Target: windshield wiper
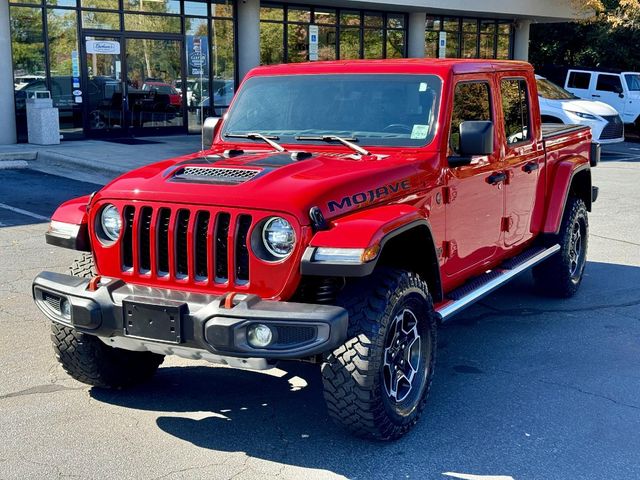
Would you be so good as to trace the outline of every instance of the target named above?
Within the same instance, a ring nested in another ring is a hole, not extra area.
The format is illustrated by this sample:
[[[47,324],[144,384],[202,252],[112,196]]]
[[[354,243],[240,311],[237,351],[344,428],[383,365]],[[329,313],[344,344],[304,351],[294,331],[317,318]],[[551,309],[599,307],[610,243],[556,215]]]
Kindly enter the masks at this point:
[[[346,138],[334,135],[318,135],[316,136],[310,135],[306,136],[296,136],[295,139],[299,141],[316,141],[335,142],[339,142],[355,151],[356,152],[362,155],[371,155],[369,151],[351,142],[357,141],[357,138],[354,137]]]
[[[286,150],[284,147],[272,140],[277,140],[280,138],[277,136],[266,136],[259,133],[253,132],[251,133],[242,134],[238,133],[226,133],[224,136],[228,138],[237,138],[258,139],[264,141],[272,147],[279,152],[285,152]]]

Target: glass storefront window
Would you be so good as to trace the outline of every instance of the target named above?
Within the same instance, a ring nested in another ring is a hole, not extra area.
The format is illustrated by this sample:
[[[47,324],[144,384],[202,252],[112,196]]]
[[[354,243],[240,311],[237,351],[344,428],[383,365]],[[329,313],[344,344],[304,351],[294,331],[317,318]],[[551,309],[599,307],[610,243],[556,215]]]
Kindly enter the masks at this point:
[[[380,59],[384,58],[383,53],[383,30],[365,29],[364,32],[364,59]]]
[[[288,62],[294,63],[297,62],[304,62],[308,60],[308,26],[306,25],[289,24],[287,28],[288,38],[287,46],[288,48]]]
[[[509,59],[511,53],[510,40],[510,36],[502,35],[498,35],[497,40],[497,54],[496,58],[501,59]]]
[[[260,11],[260,20],[284,21],[284,8],[280,6],[261,6]]]
[[[82,103],[76,101],[73,92],[72,59],[74,55],[78,55],[77,28],[77,15],[75,10],[61,9],[47,9],[47,21],[49,41],[49,59],[51,95],[53,100],[53,105],[59,109],[60,131],[65,135],[81,132],[82,127]]]
[[[438,31],[427,31],[425,34],[425,58],[438,58],[439,33]]]
[[[120,15],[117,13],[92,11],[83,11],[82,16],[83,28],[94,29],[120,30]]]
[[[448,32],[447,36],[446,53],[446,58],[459,58],[459,45],[460,47],[459,34],[456,32]]]
[[[393,14],[389,14],[387,17],[387,28],[398,29],[400,29],[404,28],[405,24],[405,20],[404,15]]]
[[[233,18],[233,5],[232,0],[212,0],[211,5],[211,16],[214,17]]]
[[[234,95],[235,87],[234,22],[230,19],[215,19],[211,21],[212,43],[212,57],[213,79],[212,85],[214,114],[218,115],[222,115],[230,103]]]
[[[82,8],[89,8],[104,9],[117,10],[120,8],[119,4],[119,0],[81,0],[81,4]]]
[[[208,50],[209,40],[208,27],[209,21],[205,18],[185,17],[185,38],[187,66],[186,79],[186,84],[182,90],[182,79],[176,80],[176,86],[183,91],[186,96],[188,123],[189,131],[196,134],[201,128],[203,119],[210,115],[210,108],[206,105],[209,100],[209,70],[210,64]]]
[[[462,33],[462,39],[461,58],[477,58],[477,43],[478,39],[477,34]]]
[[[387,33],[387,47],[386,58],[403,58],[405,55],[405,34],[404,30],[389,30]]]
[[[260,27],[260,64],[273,64],[282,63],[284,60],[283,56],[284,52],[284,34],[283,25],[278,23],[273,23],[261,22]]]
[[[496,33],[496,22],[493,20],[480,20],[480,32],[484,34],[490,34],[492,35]]]
[[[366,13],[364,17],[364,26],[367,27],[378,28],[382,28],[384,24],[382,14],[370,13]]]
[[[180,33],[180,18],[172,16],[163,16],[139,14],[131,14],[129,13],[124,15],[125,30],[129,31],[152,32],[175,33]]]
[[[340,59],[360,59],[360,28],[341,28],[340,35]]]
[[[208,12],[207,3],[194,1],[184,1],[184,14],[191,16],[208,16]]]
[[[336,11],[332,9],[316,9],[314,15],[315,23],[320,24],[328,24],[335,25],[337,20]]]
[[[320,26],[319,29],[318,56],[318,60],[336,60],[336,27]]]
[[[444,31],[453,32],[458,32],[460,29],[460,20],[457,18],[446,18],[446,16],[443,20],[442,24],[442,28]]]
[[[77,0],[46,0],[46,4],[50,6],[72,7],[76,7],[77,5]]]
[[[42,9],[29,7],[17,7],[11,6],[10,11],[11,40],[13,55],[14,91],[15,98],[17,131],[21,140],[26,140],[26,99],[29,92],[49,90],[46,81],[46,71],[42,13]]]
[[[288,9],[287,20],[290,22],[294,22],[309,23],[311,18],[310,11],[309,9],[298,7],[289,7]]]
[[[180,0],[174,0],[151,1],[147,0],[124,0],[124,8],[125,10],[155,13],[159,13],[180,14]]]
[[[493,34],[489,35],[485,34],[480,34],[480,58],[494,58],[495,52],[495,37]]]
[[[342,11],[340,17],[340,24],[347,26],[360,26],[360,13],[356,12],[348,11]]]

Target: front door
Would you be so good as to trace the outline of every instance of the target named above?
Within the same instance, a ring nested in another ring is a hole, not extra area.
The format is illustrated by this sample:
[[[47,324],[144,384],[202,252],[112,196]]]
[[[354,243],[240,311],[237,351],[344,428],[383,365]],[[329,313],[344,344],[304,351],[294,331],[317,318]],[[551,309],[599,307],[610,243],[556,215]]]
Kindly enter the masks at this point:
[[[455,277],[472,268],[487,262],[496,256],[501,243],[501,222],[504,209],[504,193],[503,182],[498,179],[502,164],[497,143],[494,139],[495,153],[491,155],[474,157],[470,165],[451,168],[447,181],[448,197],[445,210],[446,224],[445,228],[448,245],[447,259],[444,265],[444,272],[455,281]],[[497,117],[491,104],[492,92],[490,77],[480,77],[472,76],[460,81],[455,86],[449,145],[449,155],[459,155],[459,125],[464,121],[494,121]]]
[[[173,38],[154,38],[108,34],[87,34],[83,36],[84,55],[83,96],[85,133],[90,136],[136,136],[186,132],[185,119],[186,102],[184,89],[182,40]]]
[[[146,135],[156,133],[166,133],[186,131],[185,120],[186,99],[183,91],[182,60],[183,49],[181,40],[173,39],[126,38],[126,84],[128,100],[128,122],[135,135]]]
[[[122,135],[126,132],[126,90],[123,75],[123,40],[121,36],[85,35],[83,41],[85,58],[83,63],[84,69],[82,94],[81,99],[84,106],[84,129],[86,134],[90,136],[101,136],[109,134]]]

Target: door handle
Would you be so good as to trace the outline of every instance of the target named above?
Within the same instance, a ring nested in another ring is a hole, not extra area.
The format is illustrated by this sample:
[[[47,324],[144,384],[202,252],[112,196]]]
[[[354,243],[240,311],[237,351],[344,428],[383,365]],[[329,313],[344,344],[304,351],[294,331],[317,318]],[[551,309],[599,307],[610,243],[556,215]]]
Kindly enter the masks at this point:
[[[487,182],[490,184],[495,185],[505,181],[507,178],[507,174],[504,172],[498,172],[493,174],[487,178]]]
[[[602,96],[596,94],[592,94],[592,97],[599,98]]]
[[[539,169],[539,165],[538,162],[534,161],[532,162],[530,162],[524,165],[523,169],[526,173],[530,173],[534,171]]]

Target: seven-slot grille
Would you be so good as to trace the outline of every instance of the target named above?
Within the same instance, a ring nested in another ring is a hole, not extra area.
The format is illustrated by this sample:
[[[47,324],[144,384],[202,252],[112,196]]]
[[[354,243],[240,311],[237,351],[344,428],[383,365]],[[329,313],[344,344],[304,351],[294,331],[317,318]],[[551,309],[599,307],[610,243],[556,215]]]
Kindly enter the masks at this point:
[[[249,281],[249,264],[248,235],[252,222],[252,216],[245,214],[234,214],[222,211],[199,210],[192,208],[155,208],[148,206],[136,207],[129,205],[123,208],[124,221],[121,248],[122,270],[161,278],[166,277],[218,284],[246,285]]]
[[[607,122],[607,124],[602,131],[600,136],[600,140],[604,140],[617,139],[623,137],[624,133],[624,125],[619,115],[613,115],[611,116],[602,116]]]
[[[174,178],[184,180],[191,180],[211,182],[230,183],[236,184],[245,182],[251,179],[261,172],[260,170],[246,169],[211,167],[197,167],[189,166],[181,169],[175,173]]]

